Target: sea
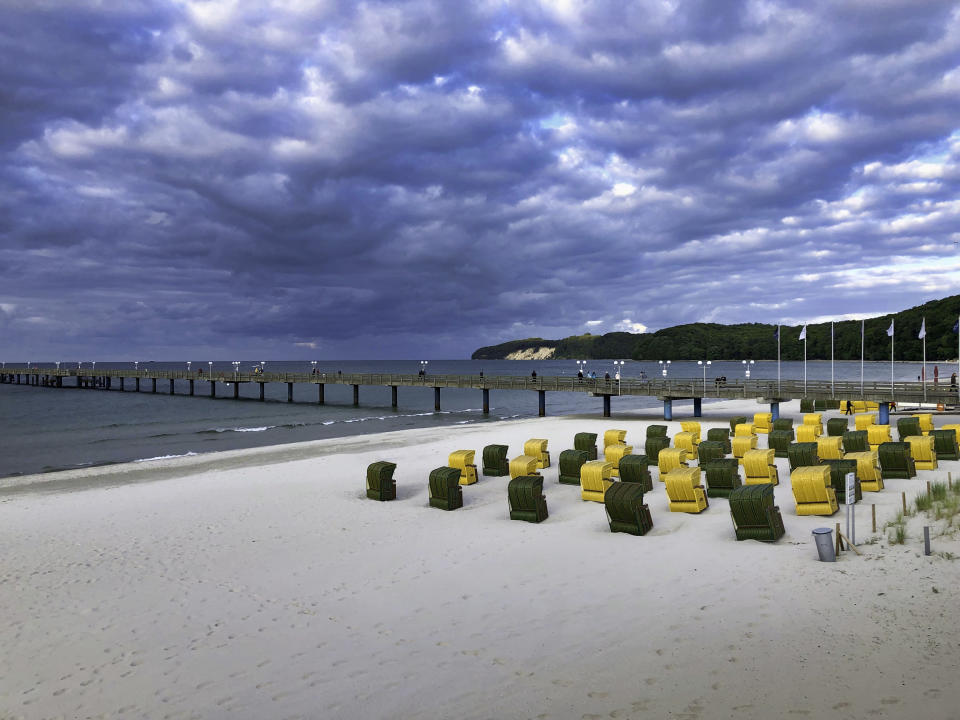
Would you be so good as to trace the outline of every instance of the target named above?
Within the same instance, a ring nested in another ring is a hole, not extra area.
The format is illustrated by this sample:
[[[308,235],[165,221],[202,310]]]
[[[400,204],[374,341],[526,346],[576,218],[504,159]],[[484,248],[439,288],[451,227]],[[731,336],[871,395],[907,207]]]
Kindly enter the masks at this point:
[[[0,383],[0,477],[4,477],[322,439],[418,428],[464,425],[538,416],[537,394],[529,391],[490,390],[490,415],[483,415],[481,390],[442,388],[440,412],[434,412],[433,388],[399,388],[398,408],[392,408],[389,387],[361,386],[359,407],[353,407],[351,386],[327,384],[324,405],[318,404],[315,385],[294,385],[294,403],[288,403],[285,383],[266,384],[266,401],[259,402],[257,384],[241,384],[239,401],[219,387],[220,397],[209,399],[206,383],[196,383],[196,396],[188,396],[187,381],[177,381],[174,395],[169,395],[167,381],[158,381],[158,393],[129,391],[133,382],[127,381],[128,392],[47,388]],[[574,360],[428,360],[427,374],[472,374],[524,376],[576,375],[579,367]],[[862,363],[854,361],[781,362],[779,369],[781,378],[817,380],[860,381]],[[317,361],[319,373],[418,373],[421,361],[393,361]],[[602,399],[581,393],[549,392],[546,397],[548,416],[587,414],[602,416]],[[740,361],[714,361],[706,371],[706,380],[725,375],[730,380],[744,377],[745,365]],[[655,397],[613,397],[612,413],[662,406]],[[622,367],[622,378],[662,376],[659,363],[627,361]],[[674,361],[668,367],[669,378],[704,378],[704,368],[695,362]],[[864,381],[883,381],[891,378],[891,362],[868,362],[863,365]],[[266,361],[266,371],[310,373],[314,366],[308,361]],[[896,362],[892,367],[895,381],[916,380],[922,371],[920,363]],[[777,361],[758,361],[749,366],[752,379],[777,378]],[[613,361],[588,360],[585,371],[615,375]],[[934,365],[939,365],[940,378],[947,383],[957,364],[927,362],[927,378],[932,379]],[[187,369],[184,362],[140,363],[140,369]],[[97,369],[132,369],[133,363],[97,362]],[[213,363],[213,373],[233,371],[229,361]],[[241,361],[244,370],[260,361]],[[42,367],[54,367],[52,362],[33,363]],[[683,406],[676,406],[674,412],[680,416]]]

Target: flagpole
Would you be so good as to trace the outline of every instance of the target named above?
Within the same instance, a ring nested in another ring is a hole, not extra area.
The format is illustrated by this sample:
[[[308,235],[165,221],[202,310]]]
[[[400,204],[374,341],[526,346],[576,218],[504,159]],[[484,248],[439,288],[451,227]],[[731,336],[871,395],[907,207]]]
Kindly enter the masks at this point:
[[[925,316],[922,323],[923,334],[922,341],[923,341],[922,366],[923,390],[923,397],[925,403],[927,398],[926,387],[926,368],[925,339],[926,335],[925,328]]]
[[[804,338],[804,396],[806,396],[807,382],[807,339],[805,333]]]
[[[863,394],[864,376],[864,324],[865,320],[861,319],[861,324],[861,394],[861,398]],[[958,367],[960,367],[960,359],[958,359]],[[957,357],[960,358],[960,355]]]
[[[780,333],[781,327],[778,323],[777,335],[777,339],[778,347],[777,351],[778,363],[778,397],[782,394],[781,385],[781,366]],[[958,354],[958,368],[960,368],[960,354]]]
[[[891,330],[893,330],[890,335],[891,339],[891,395],[894,391],[894,343],[895,325],[895,321],[893,318],[891,321]]]
[[[834,384],[834,321],[831,321],[831,396],[833,397],[835,393]]]
[[[960,316],[958,316],[957,328],[958,330],[958,378],[960,378]],[[958,379],[958,399],[960,399],[960,379]]]

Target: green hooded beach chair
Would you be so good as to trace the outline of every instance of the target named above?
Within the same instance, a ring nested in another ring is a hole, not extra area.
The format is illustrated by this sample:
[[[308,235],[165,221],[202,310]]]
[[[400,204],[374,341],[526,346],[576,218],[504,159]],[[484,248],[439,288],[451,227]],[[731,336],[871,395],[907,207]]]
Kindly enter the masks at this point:
[[[652,424],[647,426],[646,431],[646,440],[655,437],[667,437],[668,428],[666,425]]]
[[[729,496],[729,505],[737,541],[749,539],[765,542],[774,542],[784,535],[785,530],[779,508],[774,503],[774,486],[771,484],[744,485],[733,490]]]
[[[907,437],[914,436],[920,436],[922,433],[919,419],[916,417],[900,417],[896,423],[898,437],[901,442],[905,442]]]
[[[697,448],[698,463],[702,465],[710,460],[722,458],[725,454],[724,449],[724,445],[722,442],[706,440],[700,443]]]
[[[789,429],[773,429],[768,432],[768,448],[775,450],[775,457],[784,458],[788,457],[788,449],[790,444],[794,442],[795,438],[793,428]]]
[[[838,400],[818,399],[814,401],[814,411],[835,410],[840,408],[840,401]]]
[[[586,451],[574,449],[575,450],[565,450],[560,453],[559,460],[559,483],[580,486],[580,475],[582,466],[590,459]]]
[[[794,424],[792,418],[779,418],[772,422],[771,430],[793,430]]]
[[[960,449],[958,446],[955,430],[950,429],[929,430],[929,434],[934,437],[935,450],[938,460],[955,460],[960,459]]]
[[[707,441],[714,442],[719,442],[723,444],[724,451],[724,455],[730,454],[732,450],[730,438],[731,434],[726,430],[722,428],[712,428],[707,431]]]
[[[597,460],[597,446],[596,448],[597,433],[579,432],[574,437],[574,449],[586,452],[588,456],[588,460]]]
[[[666,436],[655,436],[653,437],[648,437],[645,444],[644,454],[647,458],[648,465],[658,465],[659,454],[661,450],[670,447],[670,438]]]
[[[842,437],[849,429],[848,418],[831,418],[827,420],[826,427],[826,432],[828,436],[837,436]]]
[[[730,436],[733,436],[735,434],[736,426],[739,424],[746,424],[748,420],[746,416],[736,416],[729,419],[730,432]]]
[[[791,473],[796,467],[817,465],[820,464],[818,453],[818,444],[815,442],[795,442],[789,444],[787,454]]]
[[[642,454],[630,454],[622,457],[619,463],[619,474],[621,483],[631,483],[640,485],[646,493],[653,490],[652,479],[649,469],[649,464],[647,456]]]
[[[708,461],[701,466],[704,471],[706,486],[706,493],[709,498],[720,497],[728,497],[732,491],[742,486],[742,480],[740,474],[740,462],[735,458],[721,458]]]
[[[366,477],[366,498],[382,501],[396,500],[396,483],[392,476],[396,467],[395,463],[384,461],[378,461],[368,465]]]
[[[903,442],[886,442],[879,445],[877,450],[882,479],[909,479],[915,477],[917,473],[914,461],[912,457],[909,443]]]
[[[813,413],[815,410],[814,400],[807,398],[802,398],[800,401],[800,413]]]
[[[483,476],[505,476],[509,475],[509,462],[507,458],[508,449],[507,445],[492,444],[483,448],[482,459],[483,463],[482,472]]]
[[[868,439],[868,432],[865,430],[856,430],[843,433],[843,445],[844,453],[861,452],[866,452],[870,451]]]
[[[825,460],[824,463],[830,467],[830,472],[831,484],[835,491],[835,495],[839,505],[843,505],[846,501],[846,475],[849,473],[857,473],[857,460],[839,459],[841,460]],[[855,481],[855,502],[862,500],[862,488],[861,481],[858,476]]]
[[[454,510],[463,506],[462,493],[460,482],[460,469],[443,466],[432,470],[429,476],[430,506],[444,510]]]
[[[508,483],[508,499],[510,519],[538,523],[548,518],[548,512],[545,497],[542,492],[543,488],[543,476],[522,476],[514,478]]]
[[[604,504],[611,532],[620,532],[640,536],[644,535],[652,528],[653,524],[648,505],[644,504],[644,489],[637,483],[614,483],[607,489],[604,498]]]

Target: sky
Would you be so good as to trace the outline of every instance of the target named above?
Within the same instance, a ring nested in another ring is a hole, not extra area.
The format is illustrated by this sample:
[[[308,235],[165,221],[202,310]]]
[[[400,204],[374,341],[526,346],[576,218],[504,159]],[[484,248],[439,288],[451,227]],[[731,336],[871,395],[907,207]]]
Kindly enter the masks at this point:
[[[6,360],[465,358],[478,347],[517,338],[648,331],[689,322],[815,322],[882,315],[960,292],[960,3],[931,0],[757,1],[604,0],[344,2],[336,0],[0,0],[0,355]]]

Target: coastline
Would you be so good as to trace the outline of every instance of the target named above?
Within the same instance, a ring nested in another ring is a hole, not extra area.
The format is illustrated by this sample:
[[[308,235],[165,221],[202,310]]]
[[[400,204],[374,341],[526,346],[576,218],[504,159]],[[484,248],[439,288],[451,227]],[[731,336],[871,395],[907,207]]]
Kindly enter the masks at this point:
[[[908,545],[861,544],[862,558],[845,552],[835,564],[817,562],[810,530],[842,521],[842,511],[831,518],[796,516],[784,459],[776,495],[788,534],[775,544],[735,541],[726,501],[714,498],[701,516],[669,512],[661,482],[647,496],[655,528],[644,538],[609,533],[602,505],[580,501],[578,488],[556,484],[557,458],[576,432],[622,427],[640,452],[646,423],[667,424],[671,436],[681,428],[654,409],[608,418],[565,416],[406,430],[0,480],[0,527],[6,528],[0,604],[11,609],[1,626],[0,711],[12,717],[84,716],[325,717],[608,717],[765,718],[788,715],[950,718],[960,697],[952,678],[960,660],[960,639],[951,619],[960,596],[960,542],[935,537],[935,556],[924,557],[913,528]],[[506,478],[486,478],[464,489],[464,509],[447,513],[427,507],[426,475],[456,449],[509,443],[512,458],[527,437],[547,437],[554,466],[543,471],[550,518],[539,526],[507,520]],[[960,479],[960,462],[945,462],[913,480],[890,480],[882,493],[865,493],[864,504],[876,503],[880,525],[895,514],[902,490],[910,495],[949,472]],[[380,458],[397,461],[398,498],[389,504],[368,501],[363,491],[365,465]],[[728,416],[765,410],[753,400],[703,404],[702,427],[725,426]],[[858,541],[869,537],[869,508],[858,506]],[[800,417],[796,402],[781,406],[783,416]]]

